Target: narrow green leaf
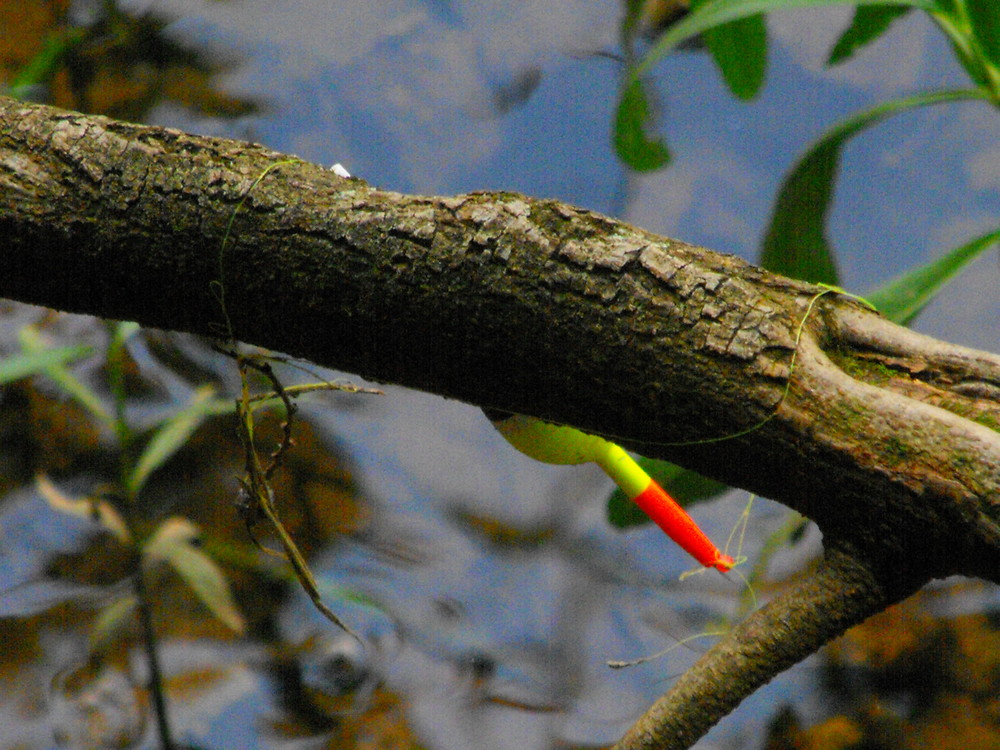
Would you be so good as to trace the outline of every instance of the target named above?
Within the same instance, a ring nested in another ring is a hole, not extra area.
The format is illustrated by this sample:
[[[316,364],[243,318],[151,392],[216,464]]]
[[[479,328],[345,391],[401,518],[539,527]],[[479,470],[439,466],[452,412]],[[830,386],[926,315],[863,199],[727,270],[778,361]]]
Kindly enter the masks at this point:
[[[74,28],[51,34],[47,37],[42,48],[27,65],[20,69],[10,82],[8,93],[15,98],[22,99],[29,95],[33,87],[49,82],[62,65],[65,55],[86,38],[86,30]]]
[[[235,632],[242,633],[245,626],[245,622],[232,597],[228,582],[222,570],[202,551],[190,545],[184,553],[175,555],[170,561],[174,568],[196,595],[218,619]]]
[[[88,356],[92,352],[91,348],[84,346],[55,348],[23,353],[9,358],[0,362],[0,385],[10,383],[29,376],[43,372],[49,368],[58,365],[63,365],[70,361]]]
[[[983,235],[947,253],[943,256],[915,270],[906,273],[869,294],[868,299],[889,319],[902,325],[910,323],[948,282],[952,280],[961,270],[992,246],[1000,241],[1000,229]]]
[[[637,457],[637,462],[656,482],[684,507],[718,496],[728,489],[727,485],[707,478],[693,471],[665,461],[641,457]],[[617,488],[608,499],[608,521],[617,528],[626,528],[650,523],[649,518]]]
[[[669,160],[669,152],[661,139],[647,137],[646,128],[650,115],[650,106],[640,78],[636,78],[623,91],[617,110],[614,131],[614,145],[619,158],[632,169],[639,172],[653,171],[666,165]]]
[[[851,25],[846,29],[832,48],[827,64],[832,66],[848,60],[856,51],[875,40],[887,30],[893,21],[910,12],[913,9],[903,6],[864,6],[856,8]]]
[[[670,51],[683,42],[722,24],[773,11],[796,8],[810,8],[837,5],[895,5],[912,7],[928,11],[938,10],[937,0],[708,0],[695,11],[669,27],[647,54],[634,72],[634,78],[643,75]]]
[[[52,364],[44,369],[44,374],[56,383],[58,387],[84,407],[93,416],[113,432],[115,431],[115,419],[105,408],[99,396],[92,390],[71,374],[63,364]],[[23,350],[30,353],[38,353],[44,351],[46,347],[38,331],[33,326],[25,326],[19,333],[19,340]]]
[[[772,11],[795,8],[806,8],[836,5],[896,5],[932,11],[938,10],[937,0],[707,0],[690,13],[668,27],[635,68],[626,77],[616,115],[614,131],[615,149],[622,161],[637,171],[650,171],[666,165],[669,160],[669,153],[662,140],[648,135],[646,130],[649,108],[641,83],[643,77],[660,59],[684,42],[726,24],[754,17]],[[727,83],[737,96],[749,97],[755,94],[763,80],[766,63],[766,35],[764,23],[761,18],[757,34],[762,38],[752,47],[752,62],[743,65],[732,61],[732,44],[723,31],[722,37],[726,42],[716,42],[717,46],[726,48],[725,52],[713,53]]]
[[[141,329],[137,323],[121,321],[116,322],[106,321],[110,335],[105,354],[105,362],[109,389],[111,393],[115,411],[115,422],[116,434],[120,445],[129,452],[134,437],[127,419],[127,398],[126,375],[127,366],[132,360],[126,348],[127,340]]]
[[[826,235],[826,221],[830,206],[841,148],[850,133],[840,133],[838,137],[827,137],[812,148],[785,179],[780,189],[770,223],[763,242],[759,262],[765,268],[779,274],[816,283],[837,284],[838,275],[831,247]]]
[[[357,605],[373,611],[384,612],[384,608],[379,604],[377,600],[362,592],[333,582],[320,576],[317,580],[317,589],[321,594],[324,601]]]
[[[127,595],[113,601],[102,609],[93,622],[88,640],[90,652],[99,652],[124,630],[138,607],[138,599],[132,595]]]
[[[607,518],[611,526],[620,529],[625,529],[648,524],[652,522],[641,509],[627,498],[621,490],[616,488],[609,498],[607,508]]]
[[[731,92],[740,99],[747,100],[754,98],[758,93],[764,81],[767,63],[767,35],[765,23],[762,15],[756,15],[709,29],[703,34],[706,44]]]
[[[172,517],[163,521],[146,544],[143,553],[146,564],[167,563],[178,573],[199,599],[218,619],[237,632],[242,632],[245,623],[232,597],[228,582],[223,572],[216,564],[200,547],[200,532],[192,522],[183,517]]]
[[[760,263],[769,270],[803,280],[836,285],[837,273],[833,254],[826,233],[826,220],[831,203],[840,156],[844,143],[854,135],[896,113],[928,105],[970,99],[984,99],[984,93],[976,90],[964,90],[927,93],[887,102],[852,117],[833,127],[810,148],[785,179],[780,189],[771,220],[763,242]]]
[[[973,35],[980,48],[995,70],[1000,64],[1000,6],[996,0],[965,0],[965,6],[971,22]]]
[[[127,481],[127,489],[131,496],[138,494],[151,474],[179,450],[206,418],[231,408],[231,400],[213,398],[215,391],[211,385],[203,385],[197,389],[188,405],[172,415],[161,424],[146,445]]]

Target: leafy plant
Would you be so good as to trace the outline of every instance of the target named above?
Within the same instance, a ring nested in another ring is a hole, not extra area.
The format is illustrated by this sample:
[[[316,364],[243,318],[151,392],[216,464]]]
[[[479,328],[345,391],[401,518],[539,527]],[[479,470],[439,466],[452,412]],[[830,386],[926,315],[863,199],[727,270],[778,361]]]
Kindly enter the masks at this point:
[[[231,400],[217,397],[212,386],[202,386],[183,409],[160,419],[141,435],[137,433],[128,417],[125,385],[126,341],[139,330],[134,323],[112,323],[105,357],[112,402],[109,409],[99,395],[71,372],[65,364],[77,351],[48,349],[36,328],[26,327],[19,332],[23,354],[14,360],[34,363],[28,371],[23,364],[19,371],[44,374],[114,436],[121,457],[117,481],[112,489],[93,496],[75,497],[65,494],[46,476],[38,476],[36,486],[53,510],[98,522],[132,553],[132,593],[121,594],[104,607],[94,620],[90,641],[95,650],[105,644],[131,619],[138,615],[151,676],[151,692],[162,747],[173,747],[167,715],[155,630],[152,625],[150,584],[165,563],[172,568],[210,611],[234,631],[241,633],[245,624],[232,598],[226,576],[212,558],[201,550],[200,534],[195,524],[181,517],[168,517],[147,533],[138,521],[137,500],[149,476],[169,460],[208,416],[234,410]],[[132,448],[141,442],[143,448],[137,453]]]
[[[195,389],[185,404],[137,430],[127,409],[126,370],[130,361],[126,343],[140,329],[135,323],[108,324],[108,343],[103,356],[111,399],[110,403],[68,369],[67,363],[92,353],[88,347],[48,348],[40,332],[30,325],[19,332],[22,353],[0,363],[0,385],[33,375],[45,376],[74,401],[118,444],[119,474],[113,485],[87,496],[68,495],[44,474],[36,477],[36,488],[54,511],[93,522],[111,534],[130,553],[132,590],[120,592],[100,609],[91,625],[90,648],[97,655],[138,617],[150,670],[153,702],[162,748],[173,748],[150,606],[165,573],[172,570],[214,617],[239,634],[246,627],[223,570],[206,550],[200,529],[191,520],[173,514],[151,527],[142,517],[139,500],[151,477],[169,462],[208,418],[219,415],[237,415],[248,464],[257,468],[250,479],[241,480],[245,491],[267,496],[265,511],[282,544],[284,557],[318,608],[335,623],[351,632],[320,599],[317,585],[301,554],[277,517],[268,480],[291,445],[291,416],[295,410],[292,397],[318,390],[379,391],[326,382],[282,387],[267,361],[240,354],[241,395],[238,401],[218,395],[214,386],[203,385]],[[254,411],[281,406],[286,414],[281,444],[264,467],[255,447]],[[273,391],[252,395],[247,374],[250,369],[265,373]],[[343,599],[357,596],[348,592],[334,592]]]
[[[853,137],[899,113],[933,105],[980,99],[1000,105],[1000,10],[993,0],[714,0],[692,0],[690,14],[668,27],[625,77],[615,121],[614,142],[619,157],[634,171],[648,171],[669,165],[669,151],[662,139],[646,131],[650,110],[643,79],[653,65],[684,42],[700,35],[733,96],[744,100],[755,97],[764,83],[768,42],[761,14],[775,10],[849,4],[857,6],[851,23],[840,36],[829,54],[827,66],[840,64],[885,33],[893,21],[916,9],[927,13],[949,39],[956,56],[975,88],[928,92],[885,102],[834,125],[806,151],[782,182],[760,250],[760,265],[776,273],[831,286],[839,282],[835,252],[827,236],[826,222],[833,195],[843,146]],[[867,294],[869,299],[887,318],[908,325],[957,273],[1000,240],[1000,229],[981,235]],[[726,488],[666,462],[642,458],[641,465],[684,505],[717,496]],[[608,517],[613,524],[622,527],[648,522],[617,490],[609,498]],[[629,3],[622,32],[628,60],[634,60],[635,30],[641,3]]]

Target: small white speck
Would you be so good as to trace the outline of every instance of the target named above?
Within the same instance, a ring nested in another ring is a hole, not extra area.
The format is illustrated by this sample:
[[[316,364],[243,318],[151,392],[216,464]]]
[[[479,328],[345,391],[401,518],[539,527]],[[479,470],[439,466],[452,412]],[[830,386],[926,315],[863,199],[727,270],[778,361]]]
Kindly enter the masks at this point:
[[[343,165],[339,163],[335,163],[330,169],[336,174],[341,177],[346,178],[350,178],[351,176],[349,172],[345,169]]]

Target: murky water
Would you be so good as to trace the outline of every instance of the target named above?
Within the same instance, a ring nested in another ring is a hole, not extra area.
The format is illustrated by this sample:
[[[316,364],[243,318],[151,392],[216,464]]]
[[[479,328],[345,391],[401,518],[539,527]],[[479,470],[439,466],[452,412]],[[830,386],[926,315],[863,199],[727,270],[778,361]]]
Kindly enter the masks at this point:
[[[244,461],[232,421],[210,419],[142,494],[134,518],[153,525],[170,514],[191,518],[206,530],[206,549],[223,560],[248,623],[245,637],[235,637],[168,574],[156,581],[154,611],[175,739],[199,747],[351,747],[377,737],[391,747],[466,748],[591,747],[611,743],[711,640],[696,640],[647,665],[612,671],[605,662],[649,655],[690,636],[717,629],[740,607],[741,583],[711,574],[676,580],[691,562],[651,528],[620,534],[603,516],[611,484],[595,468],[548,468],[511,451],[476,407],[391,387],[382,397],[342,394],[303,400],[296,445],[275,487],[287,521],[311,559],[323,597],[367,642],[364,649],[332,626],[254,545],[232,507]],[[217,67],[210,96],[168,96],[144,112],[148,122],[255,140],[324,164],[338,162],[377,186],[425,194],[499,188],[561,199],[713,248],[753,257],[782,173],[826,124],[883,98],[960,80],[944,43],[918,18],[901,22],[889,38],[831,77],[819,75],[816,51],[841,28],[843,14],[781,14],[770,23],[775,45],[771,82],[757,103],[731,102],[703,54],[682,52],[659,68],[661,118],[677,160],[671,169],[643,179],[626,175],[611,152],[609,132],[621,64],[596,52],[615,50],[618,10],[605,2],[384,2],[207,2],[147,0],[120,4],[127,13],[158,18],[161,38]],[[0,623],[5,642],[0,747],[154,747],[156,736],[147,693],[148,667],[134,623],[110,634],[99,663],[87,664],[96,617],[128,593],[125,553],[92,523],[53,511],[34,485],[33,473],[46,470],[66,493],[89,494],[115,477],[116,441],[51,384],[4,390],[4,499],[0,511]],[[998,209],[997,117],[982,106],[909,114],[849,148],[831,226],[847,287],[860,292],[989,226]],[[138,428],[186,402],[203,380],[235,394],[236,365],[188,337],[131,338],[129,420]],[[1000,330],[972,322],[1000,318],[996,263],[989,258],[959,279],[920,324],[932,334],[996,351]],[[814,658],[753,696],[698,747],[755,747],[776,707],[787,702],[809,721],[828,715],[813,689],[821,660]],[[746,495],[734,493],[695,512],[713,538],[724,539],[744,508]],[[65,317],[44,332],[53,345],[87,340],[103,350],[107,329],[91,321]],[[767,537],[787,522],[780,507],[758,501],[743,552],[753,560]],[[942,597],[944,614],[995,608],[995,591],[962,584]],[[17,351],[17,331],[42,313],[15,306],[2,311],[2,353]],[[812,533],[770,566],[777,583],[819,549]],[[100,356],[73,368],[114,409]],[[294,369],[278,368],[286,385],[306,377]],[[74,12],[81,23],[98,5],[80,2]]]

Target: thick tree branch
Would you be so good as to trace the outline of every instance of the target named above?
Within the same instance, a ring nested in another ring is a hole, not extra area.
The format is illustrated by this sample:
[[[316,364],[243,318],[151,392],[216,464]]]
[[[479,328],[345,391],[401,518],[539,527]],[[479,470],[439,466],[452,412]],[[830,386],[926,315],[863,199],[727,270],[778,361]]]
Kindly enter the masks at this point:
[[[882,606],[936,576],[958,573],[1000,580],[1000,357],[949,345],[892,325],[851,298],[767,273],[736,258],[670,240],[565,204],[506,193],[424,198],[388,192],[251,144],[193,136],[0,99],[0,295],[57,308],[137,321],[145,325],[236,338],[385,381],[397,382],[471,402],[572,424],[778,500],[814,519],[839,557],[804,586],[821,589],[831,580],[872,582],[860,600]],[[870,611],[861,605],[836,618],[822,596],[809,595],[806,607],[780,603],[757,619],[777,618],[798,640],[742,684],[754,686]]]

